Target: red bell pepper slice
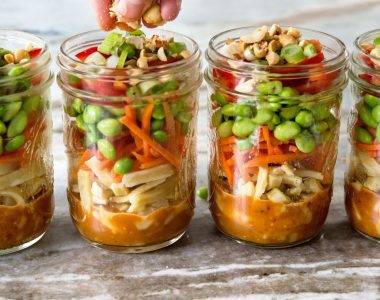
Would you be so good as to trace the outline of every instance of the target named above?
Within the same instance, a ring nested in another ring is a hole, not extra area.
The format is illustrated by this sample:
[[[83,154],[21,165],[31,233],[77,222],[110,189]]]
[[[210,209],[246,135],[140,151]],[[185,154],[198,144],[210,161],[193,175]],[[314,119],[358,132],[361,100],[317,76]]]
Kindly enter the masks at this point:
[[[30,59],[32,59],[39,55],[42,51],[42,48],[35,48],[28,52]]]
[[[97,47],[92,47],[90,48],[89,48],[75,55],[80,61],[84,62],[87,57],[93,53],[97,51]]]

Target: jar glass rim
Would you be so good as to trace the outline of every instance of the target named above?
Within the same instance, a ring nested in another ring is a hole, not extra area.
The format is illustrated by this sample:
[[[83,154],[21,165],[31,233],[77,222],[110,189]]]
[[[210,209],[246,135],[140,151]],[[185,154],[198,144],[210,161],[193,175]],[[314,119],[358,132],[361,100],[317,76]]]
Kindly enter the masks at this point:
[[[155,66],[151,66],[143,70],[146,71],[145,75],[151,74],[150,70],[156,72],[183,66],[197,60],[201,55],[199,47],[197,43],[191,38],[185,35],[172,31],[158,29],[154,29],[154,35],[155,34],[168,35],[166,36],[175,35],[180,36],[192,46],[193,50],[188,58],[166,64],[159,65]],[[73,55],[68,53],[72,48],[67,47],[69,43],[86,36],[90,36],[93,34],[106,34],[108,33],[96,29],[71,36],[62,43],[60,47],[60,53],[57,58],[58,64],[62,67],[66,67],[69,63],[74,63],[85,68],[88,67],[94,67],[94,65],[88,64],[81,61]],[[116,71],[121,69],[101,66],[95,66],[97,69],[107,71]],[[105,75],[103,74],[99,77],[108,78],[114,78],[116,75]],[[139,77],[142,75],[128,75],[129,78]],[[101,40],[92,39],[91,42],[101,42]],[[86,74],[89,72],[81,71],[76,70],[79,73]],[[63,62],[61,58],[67,59],[67,63]],[[153,31],[153,30],[148,29],[148,31]]]
[[[245,26],[231,29],[221,32],[211,38],[209,42],[209,46],[208,51],[211,51],[216,54],[217,57],[228,60],[235,61],[241,66],[252,68],[264,70],[270,67],[270,69],[274,71],[278,70],[289,69],[289,67],[296,70],[299,69],[305,69],[305,65],[276,65],[272,66],[264,65],[258,63],[252,62],[246,62],[233,59],[227,56],[222,53],[216,48],[218,40],[225,35],[231,34],[240,30],[254,30],[260,26]],[[345,44],[339,39],[332,35],[319,31],[301,27],[296,27],[302,32],[306,32],[315,33],[323,36],[335,42],[339,48],[339,52],[335,54],[332,58],[325,60],[321,63],[309,64],[306,66],[311,69],[311,68],[323,65],[339,63],[342,59],[344,63],[348,58],[348,53]],[[292,26],[285,26],[281,25],[282,28],[290,27]],[[207,59],[210,59],[209,55],[207,55]]]
[[[372,58],[380,60],[378,58],[374,56],[369,53],[366,53],[362,47],[360,46],[365,39],[370,36],[376,33],[378,33],[379,38],[380,36],[380,29],[373,29],[375,30],[368,31],[358,36],[353,43],[354,45],[355,50],[358,50],[361,54],[366,56],[368,58]]]

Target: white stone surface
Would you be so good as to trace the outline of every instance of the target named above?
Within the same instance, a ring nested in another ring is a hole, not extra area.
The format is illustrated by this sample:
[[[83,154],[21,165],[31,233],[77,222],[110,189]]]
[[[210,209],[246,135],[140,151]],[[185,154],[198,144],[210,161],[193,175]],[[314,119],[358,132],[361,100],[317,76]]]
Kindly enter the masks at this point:
[[[66,178],[66,164],[61,129],[60,94],[56,85],[52,89],[54,104],[54,140],[56,209],[55,218],[48,232],[39,244],[21,253],[0,257],[0,299],[67,299],[71,298],[94,299],[155,299],[160,298],[175,299],[306,299],[380,299],[380,258],[379,245],[363,238],[352,231],[347,222],[344,210],[343,190],[344,157],[347,140],[345,120],[350,103],[347,91],[344,100],[344,114],[335,181],[334,198],[325,228],[325,234],[318,240],[301,247],[285,250],[273,250],[259,249],[237,244],[218,235],[214,228],[205,203],[200,201],[187,236],[174,246],[155,253],[143,255],[120,255],[93,248],[80,239],[71,222],[65,198]],[[378,0],[367,1],[363,0],[276,0],[268,1],[246,0],[233,1],[221,0],[183,0],[183,10],[178,19],[164,27],[192,36],[205,49],[211,36],[223,30],[239,26],[278,23],[312,28],[330,33],[342,39],[350,49],[354,38],[363,32],[379,27],[380,5]],[[67,0],[54,1],[44,0],[0,0],[0,27],[29,31],[43,37],[49,42],[53,56],[57,54],[59,45],[65,37],[96,28],[96,24],[89,6],[89,1]],[[205,185],[207,177],[206,99],[205,90],[203,86],[200,102],[198,156],[199,160],[198,179],[200,185]]]

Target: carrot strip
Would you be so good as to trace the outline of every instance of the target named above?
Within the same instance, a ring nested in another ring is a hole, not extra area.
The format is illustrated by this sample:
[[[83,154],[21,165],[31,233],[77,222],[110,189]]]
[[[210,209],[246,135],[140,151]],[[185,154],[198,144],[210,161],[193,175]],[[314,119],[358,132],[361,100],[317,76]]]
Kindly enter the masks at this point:
[[[134,107],[128,105],[124,107],[125,115],[128,118],[133,122],[136,123],[137,117],[136,111]]]
[[[166,127],[168,134],[168,143],[169,151],[175,155],[176,157],[177,153],[176,140],[175,126],[175,122],[169,106],[167,102],[163,102],[163,107],[165,115]]]
[[[151,147],[159,153],[173,165],[174,167],[179,168],[180,166],[180,162],[177,157],[173,156],[170,152],[160,145],[155,142],[147,135],[135,124],[132,122],[130,122],[128,118],[124,117],[121,118],[121,123],[125,125],[132,133],[141,139],[147,142],[150,147]]]
[[[161,157],[154,160],[148,161],[150,162],[145,162],[141,164],[140,169],[147,169],[155,167],[163,164],[167,162],[167,160],[165,158]]]
[[[112,166],[113,166],[114,162],[111,160],[103,160],[105,161],[101,161],[99,165],[99,167],[101,170],[108,169]]]
[[[293,145],[289,145],[288,151],[289,149],[289,151],[294,153],[298,152],[298,148],[297,147]]]
[[[358,148],[365,151],[371,151],[380,150],[380,144],[365,144],[357,142],[357,143],[354,145]]]
[[[222,149],[223,152],[232,152],[233,150],[233,145],[231,144],[227,144],[229,145],[223,145],[221,149]]]
[[[272,147],[271,143],[269,130],[267,126],[261,126],[263,136],[266,142],[267,146],[268,154],[271,155],[274,153],[273,147]]]
[[[288,153],[290,154],[274,155],[268,155],[258,156],[248,161],[245,165],[247,167],[253,167],[267,165],[270,163],[283,163],[288,161],[299,160],[305,158],[307,155],[303,153]]]
[[[138,153],[136,152],[138,151],[133,151],[132,153],[136,158],[139,161],[143,163],[145,163],[151,161],[151,158],[147,157],[149,156],[142,155]]]
[[[235,136],[231,136],[226,138],[221,138],[219,141],[219,143],[221,146],[225,145],[234,144],[236,143],[236,139]]]
[[[153,104],[150,104],[145,107],[145,108],[142,115],[142,120],[141,122],[142,126],[142,130],[143,130],[145,134],[150,135],[150,123],[154,106]],[[145,142],[147,141],[143,141],[143,148],[144,154],[145,156],[149,156],[149,145]]]
[[[227,164],[226,158],[225,158],[223,153],[221,152],[220,151],[220,155],[222,167],[225,174],[227,178],[228,182],[231,188],[233,185],[234,177],[232,172],[230,168]]]

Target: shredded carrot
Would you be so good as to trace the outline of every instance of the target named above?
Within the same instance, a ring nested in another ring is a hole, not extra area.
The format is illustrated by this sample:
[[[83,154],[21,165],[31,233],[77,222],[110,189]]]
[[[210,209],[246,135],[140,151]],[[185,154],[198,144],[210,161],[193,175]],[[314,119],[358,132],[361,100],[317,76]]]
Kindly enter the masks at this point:
[[[289,145],[288,151],[289,149],[289,151],[294,153],[298,152],[298,148],[294,145]]]
[[[231,136],[226,138],[221,138],[219,141],[219,143],[221,146],[226,145],[234,144],[236,143],[236,139],[235,136]]]
[[[140,169],[147,169],[155,167],[163,164],[167,162],[167,160],[165,158],[161,157],[159,158],[157,158],[157,159],[142,163],[140,167]]]
[[[136,123],[137,117],[135,108],[129,105],[124,106],[125,116],[131,120],[132,122]]]
[[[272,148],[270,137],[269,128],[266,126],[261,126],[263,136],[266,142],[267,146],[268,154],[271,155],[274,153],[273,146]]]
[[[227,178],[228,182],[231,188],[233,185],[234,177],[232,172],[230,168],[227,164],[226,158],[225,158],[223,153],[221,151],[220,154],[222,167]]]
[[[106,169],[110,169],[114,164],[115,163],[111,160],[106,160],[108,159],[101,161],[99,165],[99,168],[102,170]]]
[[[142,115],[142,120],[141,122],[142,126],[142,130],[143,130],[145,134],[150,135],[150,125],[152,114],[154,107],[154,105],[152,104],[148,104],[145,108]],[[149,156],[149,145],[145,142],[147,141],[143,141],[143,145],[144,153],[145,156]]]
[[[86,161],[90,159],[93,154],[93,153],[90,149],[86,149],[82,154],[82,155],[78,163],[78,169],[89,170],[89,169],[85,163]]]
[[[176,141],[175,122],[169,106],[167,102],[163,102],[163,107],[165,115],[166,128],[168,133],[168,144],[169,150],[172,154],[176,156],[177,154],[177,149],[175,141]]]
[[[268,165],[270,163],[282,163],[295,160],[300,160],[306,157],[306,154],[302,153],[287,153],[289,154],[273,155],[269,155],[257,156],[254,158],[248,161],[245,165],[247,167],[252,167]]]
[[[151,137],[145,134],[137,125],[132,122],[126,117],[122,117],[121,119],[121,123],[125,125],[131,132],[142,140],[147,142],[149,146],[156,150],[159,153],[173,165],[174,167],[179,168],[180,166],[180,162],[177,157],[173,156],[169,151],[151,139]]]
[[[228,145],[223,145],[222,148],[221,148],[223,152],[232,152],[234,148],[232,144],[226,144]]]
[[[367,151],[371,151],[380,150],[380,144],[365,144],[357,142],[355,145],[356,145],[356,147],[362,150]]]
[[[136,151],[133,151],[132,153],[136,158],[136,159],[142,163],[145,163],[151,161],[151,157],[150,159],[148,156],[140,154]]]

